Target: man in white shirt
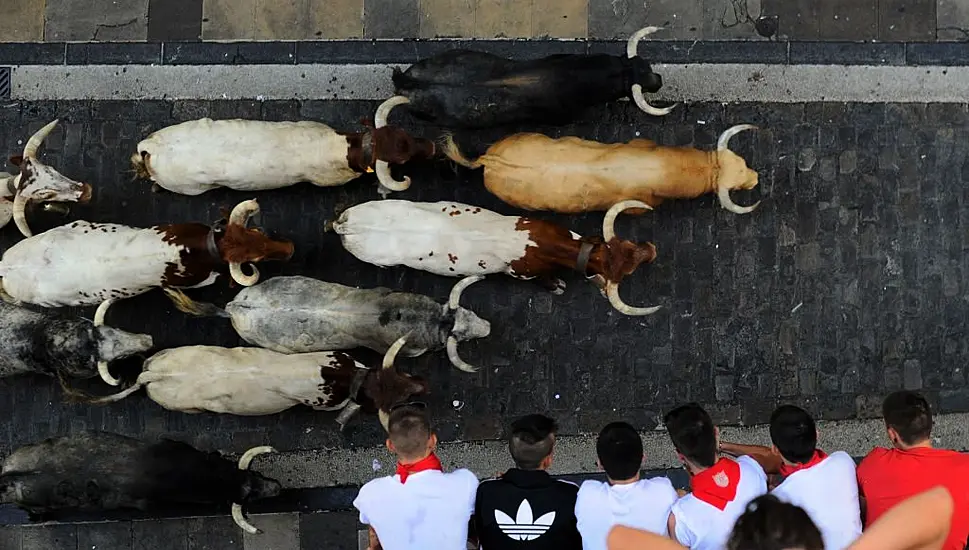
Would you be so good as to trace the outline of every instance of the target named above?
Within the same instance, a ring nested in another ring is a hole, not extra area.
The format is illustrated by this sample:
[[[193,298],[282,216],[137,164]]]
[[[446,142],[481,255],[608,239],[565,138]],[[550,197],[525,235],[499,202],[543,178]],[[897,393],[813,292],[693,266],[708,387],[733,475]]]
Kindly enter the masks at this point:
[[[744,512],[747,503],[767,492],[767,476],[756,460],[748,456],[741,456],[735,460],[719,456],[719,431],[706,411],[695,402],[674,409],[667,414],[664,421],[678,456],[691,477],[691,492],[681,498],[673,505],[668,521],[668,532],[673,539],[693,550],[722,550],[738,517]]]
[[[583,550],[603,550],[607,549],[606,540],[610,529],[617,524],[649,531],[664,535],[671,507],[678,496],[670,481],[664,477],[640,479],[640,471],[644,458],[643,445],[639,434],[629,423],[616,422],[606,425],[599,434],[596,446],[599,467],[605,471],[608,482],[589,480],[583,482],[578,492],[575,509],[578,529],[581,535]]]
[[[463,468],[450,473],[443,473],[440,462],[434,453],[437,439],[423,410],[408,405],[392,411],[388,423],[389,436],[386,445],[398,458],[396,475],[374,479],[363,486],[353,504],[360,512],[360,522],[370,526],[370,550],[466,550],[469,520],[473,512],[478,480],[472,472]]]
[[[828,455],[817,448],[818,432],[814,421],[806,411],[793,405],[782,405],[773,412],[770,425],[771,447],[722,443],[723,452],[734,454],[747,454],[757,459],[768,473],[778,473],[786,477],[771,493],[782,501],[795,505],[805,510],[811,519],[820,529],[826,550],[844,550],[861,535],[862,529],[855,461],[847,453],[840,451]]]

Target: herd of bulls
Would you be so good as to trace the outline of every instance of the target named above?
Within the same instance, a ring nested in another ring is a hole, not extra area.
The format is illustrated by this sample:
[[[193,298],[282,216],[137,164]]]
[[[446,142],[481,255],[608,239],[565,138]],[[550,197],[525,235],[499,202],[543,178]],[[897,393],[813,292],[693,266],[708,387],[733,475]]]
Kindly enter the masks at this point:
[[[466,158],[450,134],[436,144],[386,123],[392,109],[399,106],[418,118],[448,129],[466,130],[526,122],[564,125],[589,107],[629,97],[645,113],[661,117],[676,107],[654,108],[643,95],[660,90],[663,81],[636,52],[638,42],[657,28],[647,26],[629,39],[626,56],[556,55],[531,61],[514,61],[479,52],[449,51],[392,74],[397,95],[382,103],[364,133],[341,133],[321,123],[199,119],[158,130],[139,143],[131,159],[138,175],[171,192],[192,196],[221,187],[249,193],[309,182],[319,186],[341,185],[371,171],[378,177],[380,199],[347,208],[327,225],[355,258],[382,267],[399,265],[459,279],[445,305],[425,296],[381,288],[359,289],[305,277],[275,277],[261,283],[256,262],[289,260],[294,244],[247,226],[260,207],[254,199],[241,202],[219,224],[179,223],[143,228],[79,220],[33,236],[26,215],[28,202],[55,208],[92,199],[92,186],[69,179],[37,159],[37,151],[58,121],[48,124],[27,141],[17,175],[0,174],[0,228],[12,219],[26,238],[4,251],[0,267],[0,376],[31,372],[57,377],[72,398],[89,403],[114,402],[144,388],[151,399],[171,411],[269,415],[300,404],[339,413],[341,428],[359,409],[378,414],[383,425],[392,405],[428,391],[425,380],[395,370],[394,358],[444,349],[457,369],[475,371],[458,353],[458,342],[489,336],[491,324],[459,305],[462,291],[493,272],[538,282],[556,294],[565,291],[558,272],[575,269],[595,284],[618,312],[628,315],[650,315],[660,307],[630,307],[618,295],[621,280],[658,256],[654,245],[618,239],[612,225],[621,212],[645,213],[667,199],[693,198],[715,192],[724,208],[741,215],[755,209],[734,204],[729,191],[756,187],[759,175],[727,147],[732,136],[755,127],[743,124],[724,130],[715,151],[660,146],[646,139],[614,144],[520,132],[502,139],[476,160]],[[258,532],[242,517],[241,504],[280,493],[279,483],[247,471],[252,457],[271,448],[254,448],[237,463],[168,439],[150,444],[103,432],[84,432],[23,447],[6,459],[0,478],[0,502],[13,502],[36,514],[59,509],[99,510],[184,502],[234,503],[232,516],[248,532]],[[241,338],[257,347],[190,346],[159,351],[146,360],[136,383],[113,396],[95,397],[70,388],[68,380],[100,377],[113,387],[121,384],[109,371],[108,362],[152,350],[152,337],[111,328],[103,323],[110,304],[160,287],[183,313],[229,318]],[[506,202],[522,209],[569,213],[605,211],[602,236],[581,236],[560,225],[527,216],[507,216],[459,202],[386,201],[386,195],[409,188],[411,179],[395,180],[390,165],[442,157],[470,169],[483,168],[485,188]],[[182,290],[209,286],[226,273],[244,288],[225,308],[193,301]],[[382,368],[371,369],[345,352],[361,346],[385,354]],[[93,322],[38,308],[98,305]]]

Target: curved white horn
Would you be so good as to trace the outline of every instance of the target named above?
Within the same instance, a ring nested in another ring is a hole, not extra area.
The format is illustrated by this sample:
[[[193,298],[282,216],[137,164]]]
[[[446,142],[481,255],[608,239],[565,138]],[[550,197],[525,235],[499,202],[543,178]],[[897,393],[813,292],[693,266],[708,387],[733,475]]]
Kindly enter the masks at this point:
[[[24,158],[35,158],[38,150],[40,146],[46,138],[56,126],[60,120],[55,118],[55,120],[46,125],[29,138],[25,145],[23,154]]]
[[[720,136],[718,140],[717,147],[718,150],[723,151],[728,149],[729,141],[737,134],[746,130],[755,130],[759,127],[749,124],[739,124],[741,125],[736,125],[724,131]]]
[[[255,265],[249,264],[253,274],[246,275],[240,263],[230,262],[229,265],[230,276],[239,284],[247,287],[252,286],[259,282],[260,278],[260,273],[258,269]]]
[[[407,337],[410,333],[397,339],[391,347],[386,352],[383,359],[382,368],[387,369],[392,368],[397,355],[401,349],[406,343]]]
[[[448,308],[451,310],[457,310],[460,306],[460,299],[463,292],[467,287],[475,283],[484,279],[485,277],[481,275],[475,275],[471,276],[467,276],[457,283],[452,289],[449,296]]]
[[[251,217],[259,213],[260,209],[257,200],[248,200],[240,203],[233,208],[229,218],[229,223],[245,227]],[[252,271],[251,275],[245,274],[242,269],[242,264],[230,261],[229,266],[230,276],[239,284],[243,286],[251,286],[257,283],[261,277],[259,271],[255,266],[250,264]]]
[[[458,352],[458,341],[453,335],[448,337],[447,344],[447,352],[449,359],[454,366],[460,370],[470,373],[476,373],[478,368],[464,361],[460,356]]]
[[[643,111],[653,116],[664,116],[673,111],[678,104],[674,104],[667,107],[661,108],[655,107],[649,104],[642,91],[642,87],[639,83],[632,86],[632,96],[637,106]]]
[[[603,220],[603,237],[606,242],[611,241],[615,236],[614,224],[617,217],[622,211],[632,208],[640,208],[652,210],[651,206],[639,200],[626,200],[615,204],[606,213]]]
[[[375,160],[375,172],[381,185],[388,190],[398,192],[407,190],[411,184],[411,178],[406,175],[402,181],[394,180],[391,173],[389,163],[382,160]]]
[[[745,207],[735,204],[729,194],[730,190],[724,186],[717,189],[717,196],[722,207],[736,214],[747,214],[755,210],[759,205],[761,201],[758,201],[752,205]]]
[[[264,454],[276,452],[276,449],[270,446],[259,446],[247,450],[240,458],[238,464],[238,469],[243,470],[248,470],[253,459],[258,456]]]
[[[610,303],[613,307],[621,313],[632,316],[641,316],[653,314],[659,310],[663,306],[656,306],[645,308],[631,306],[625,303],[621,298],[618,291],[619,285],[616,283],[606,282],[606,293]]]
[[[13,205],[13,216],[16,226],[25,237],[31,237],[33,234],[27,222],[25,212],[28,198],[18,190],[14,198]]]
[[[646,36],[662,29],[660,27],[652,26],[648,26],[637,31],[631,36],[627,42],[627,57],[632,58],[637,56],[638,44]]]
[[[112,386],[116,386],[120,385],[120,380],[111,375],[107,361],[98,361],[97,366],[99,374],[104,382]],[[103,325],[107,311],[116,299],[108,299],[101,303],[96,310],[93,321],[94,325],[98,327]]]
[[[235,523],[246,532],[253,535],[260,534],[263,532],[247,521],[243,513],[242,505],[234,502],[231,509],[231,515]]]
[[[407,97],[401,96],[393,96],[382,103],[378,108],[375,114],[374,121],[375,128],[380,128],[387,125],[387,120],[392,109],[397,106],[411,102]]]

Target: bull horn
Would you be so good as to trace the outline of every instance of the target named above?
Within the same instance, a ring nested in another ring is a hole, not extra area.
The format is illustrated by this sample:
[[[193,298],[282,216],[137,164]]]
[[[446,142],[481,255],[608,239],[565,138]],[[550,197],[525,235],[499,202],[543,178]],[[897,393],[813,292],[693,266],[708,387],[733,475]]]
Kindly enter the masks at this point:
[[[234,207],[229,218],[229,223],[246,227],[249,219],[261,210],[256,200],[249,200],[240,203]],[[243,272],[241,263],[235,262],[229,262],[230,277],[242,286],[251,286],[255,284],[259,281],[260,275],[259,271],[254,265],[250,265],[253,274],[248,275]]]
[[[31,237],[33,234],[27,222],[25,212],[26,207],[28,200],[27,196],[22,193],[18,190],[13,202],[13,216],[16,226],[25,237]]]
[[[448,358],[455,367],[465,372],[472,373],[476,373],[478,368],[464,361],[460,356],[458,352],[458,340],[454,335],[448,337],[447,342],[447,350]]]
[[[112,386],[120,386],[120,380],[111,375],[107,361],[98,361],[97,366],[99,375],[104,382]],[[95,313],[93,322],[95,327],[103,326],[107,311],[115,301],[114,299],[108,299],[101,303],[98,307]]]
[[[407,190],[410,186],[411,181],[409,177],[405,177],[403,181],[394,180],[391,174],[389,165],[386,161],[376,160],[375,165],[375,172],[381,185],[380,194],[385,197],[390,191],[399,192]],[[382,103],[378,108],[375,114],[374,121],[374,125],[375,129],[383,127],[387,125],[387,120],[392,109],[397,106],[411,102],[407,97],[401,96],[393,96]]]
[[[238,464],[238,470],[248,470],[253,459],[258,456],[264,454],[276,452],[276,449],[270,446],[260,446],[247,450],[240,458]]]
[[[397,106],[410,103],[410,100],[406,97],[397,95],[385,100],[377,109],[374,119],[374,128],[381,128],[387,125],[387,120],[392,109]]]
[[[55,118],[55,120],[46,125],[29,138],[24,148],[23,154],[24,158],[36,158],[36,154],[40,146],[46,138],[56,126],[60,120]]]
[[[606,282],[606,293],[610,303],[617,311],[626,315],[635,316],[639,316],[650,315],[657,312],[662,306],[656,306],[644,308],[631,306],[625,303],[621,298],[618,291],[619,287],[618,283],[610,282]]]
[[[399,352],[405,344],[410,333],[397,339],[394,343],[387,351],[384,356],[382,364],[382,368],[385,369],[393,368],[395,359]]]
[[[631,208],[639,208],[652,210],[651,206],[639,200],[626,200],[615,204],[606,213],[603,220],[603,236],[606,242],[608,242],[615,238],[615,221],[619,214],[624,211]]]
[[[231,516],[235,523],[247,533],[254,535],[260,534],[263,532],[248,522],[244,515],[242,505],[234,502],[231,509]]]
[[[750,206],[742,207],[733,202],[729,194],[730,189],[718,186],[717,195],[722,207],[736,214],[746,214],[751,212],[759,206],[760,200]],[[730,140],[740,132],[748,130],[758,130],[757,126],[749,124],[740,124],[732,127],[724,131],[718,139],[717,147],[718,151],[724,151],[728,150]]]
[[[449,296],[448,309],[452,310],[457,310],[460,306],[460,299],[463,292],[471,285],[486,278],[482,275],[476,275],[472,276],[467,276],[457,283],[452,289]]]
[[[664,116],[670,113],[676,106],[676,104],[663,108],[658,108],[649,104],[644,95],[640,84],[634,84],[632,87],[632,96],[637,106],[646,113],[655,116]],[[637,31],[630,37],[627,43],[627,57],[631,59],[637,56],[638,44],[646,36],[662,29],[660,27],[652,26],[648,26]]]
[[[389,432],[389,414],[382,409],[378,409],[378,417],[381,424],[385,431]]]

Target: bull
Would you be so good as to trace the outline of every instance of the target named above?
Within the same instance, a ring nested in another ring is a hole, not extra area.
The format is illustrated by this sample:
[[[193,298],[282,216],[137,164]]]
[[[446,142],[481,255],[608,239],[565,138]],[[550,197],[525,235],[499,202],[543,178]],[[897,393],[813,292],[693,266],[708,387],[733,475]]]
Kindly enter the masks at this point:
[[[643,308],[632,307],[623,302],[618,291],[621,279],[635,271],[641,263],[655,261],[657,247],[652,243],[638,244],[615,237],[614,222],[619,213],[629,208],[652,209],[644,202],[629,200],[615,204],[605,215],[603,223],[603,238],[581,236],[559,225],[533,218],[501,215],[478,207],[455,202],[424,203],[396,200],[366,202],[345,210],[329,225],[340,237],[344,247],[358,259],[383,267],[402,265],[449,277],[503,273],[521,279],[533,279],[557,294],[564,292],[565,282],[553,276],[558,270],[573,269],[593,280],[616,310],[627,315],[650,315],[662,306]]]
[[[309,121],[281,122],[236,119],[215,121],[205,118],[167,127],[153,133],[139,143],[131,161],[137,174],[172,192],[194,196],[219,187],[242,191],[257,191],[281,188],[306,181],[322,187],[341,185],[376,168],[381,193],[407,190],[410,179],[398,184],[390,177],[389,163],[404,163],[412,159],[431,158],[435,152],[434,142],[426,139],[410,137],[403,129],[383,124],[361,133],[341,133],[322,123]]]
[[[246,227],[250,217],[259,211],[258,202],[251,200],[237,204],[224,228],[215,228],[199,223],[174,224],[143,228],[77,221],[23,240],[7,250],[0,261],[0,289],[8,301],[52,307],[99,305],[95,318],[95,323],[102,324],[108,308],[117,300],[140,295],[154,288],[197,288],[213,284],[226,262],[231,276],[239,285],[250,286],[258,281],[260,273],[254,266],[252,274],[245,274],[242,263],[272,260],[284,261],[292,257],[294,248],[292,242],[274,240],[257,230]],[[120,383],[109,376],[104,379],[113,385]]]
[[[396,68],[392,76],[396,95],[384,102],[375,119],[384,119],[393,107],[406,104],[415,117],[449,128],[480,128],[522,123],[565,124],[592,106],[612,102],[624,97],[631,97],[640,109],[653,116],[667,115],[676,105],[660,109],[650,105],[643,92],[656,93],[662,86],[662,77],[653,72],[648,62],[636,56],[639,41],[660,28],[646,26],[628,39],[626,56],[561,54],[533,60],[516,61],[481,52],[454,50],[417,62],[404,71]]]
[[[37,153],[43,142],[60,121],[54,120],[33,134],[25,144],[22,156],[11,157],[10,162],[19,168],[19,173],[15,176],[5,172],[0,172],[0,228],[4,227],[13,219],[17,227],[26,238],[34,235],[26,219],[26,207],[30,201],[49,202],[76,202],[85,203],[90,200],[92,193],[91,185],[75,181],[63,175],[37,158]]]
[[[528,210],[547,210],[565,213],[601,211],[622,200],[635,199],[655,207],[667,199],[691,199],[714,191],[724,209],[739,214],[751,213],[759,203],[744,207],[735,204],[728,193],[733,190],[749,190],[758,185],[758,173],[747,166],[744,159],[728,148],[731,138],[743,130],[754,130],[755,126],[744,124],[731,127],[720,135],[716,151],[703,151],[686,147],[662,147],[650,140],[636,139],[626,143],[606,144],[572,137],[552,138],[537,133],[523,133],[510,136],[492,145],[485,154],[474,160],[467,159],[450,136],[446,138],[443,152],[456,163],[470,169],[484,168],[484,185],[492,193],[508,204]]]
[[[153,347],[153,338],[148,335],[131,333],[101,325],[103,318],[94,323],[86,319],[48,311],[40,312],[0,301],[0,377],[29,373],[36,373],[56,377],[63,383],[67,378],[88,379],[100,375],[104,378],[110,378],[107,367],[109,361],[120,359],[147,351]]]
[[[266,349],[250,347],[227,348],[212,346],[188,346],[161,351],[148,359],[135,384],[116,394],[94,399],[75,391],[72,395],[75,399],[95,404],[118,402],[145,387],[149,398],[166,409],[192,414],[207,412],[251,416],[275,414],[301,404],[322,411],[340,411],[337,421],[341,428],[361,409],[377,412],[384,427],[390,410],[399,400],[426,393],[428,384],[422,378],[399,372],[394,368],[394,360],[407,339],[402,336],[385,354],[381,370],[369,369],[344,352],[321,352],[297,354],[284,354]]]
[[[185,443],[166,439],[150,443],[108,432],[84,431],[67,436],[51,438],[18,448],[4,461],[0,478],[0,502],[15,504],[34,516],[61,511],[101,512],[122,509],[148,510],[169,505],[202,504],[218,505],[232,503],[232,517],[241,528],[252,534],[261,532],[245,519],[242,506],[248,502],[277,496],[282,492],[279,482],[249,470],[250,463],[258,455],[275,451],[270,447],[256,447],[246,452],[236,464],[217,453],[200,451]]]
[[[223,309],[213,305],[195,302],[179,291],[169,291],[179,310],[194,315],[230,318],[237,333],[248,343],[282,353],[304,353],[365,347],[384,354],[402,334],[409,334],[406,346],[401,351],[405,356],[414,357],[445,348],[453,365],[466,372],[476,372],[476,368],[463,360],[458,353],[458,342],[490,335],[490,323],[478,317],[475,313],[460,306],[460,297],[467,286],[481,280],[482,276],[467,277],[456,284],[452,290],[447,304],[442,305],[425,295],[393,291],[386,288],[361,289],[300,276],[273,278],[243,290]]]

